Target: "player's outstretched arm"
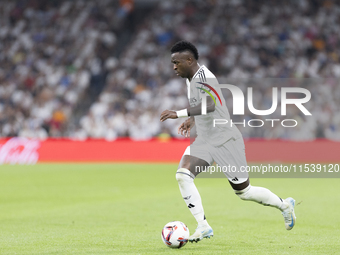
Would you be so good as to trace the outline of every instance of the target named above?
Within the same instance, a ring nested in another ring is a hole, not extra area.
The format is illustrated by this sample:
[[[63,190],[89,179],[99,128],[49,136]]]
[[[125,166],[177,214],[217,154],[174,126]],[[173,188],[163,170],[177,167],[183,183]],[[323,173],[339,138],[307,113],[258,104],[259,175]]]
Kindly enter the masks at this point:
[[[169,118],[171,119],[175,119],[181,117],[186,117],[193,116],[202,115],[201,108],[201,103],[196,106],[181,110],[180,111],[166,110],[161,113],[160,120],[162,122]],[[215,110],[215,104],[212,98],[207,98],[207,113],[212,112]]]

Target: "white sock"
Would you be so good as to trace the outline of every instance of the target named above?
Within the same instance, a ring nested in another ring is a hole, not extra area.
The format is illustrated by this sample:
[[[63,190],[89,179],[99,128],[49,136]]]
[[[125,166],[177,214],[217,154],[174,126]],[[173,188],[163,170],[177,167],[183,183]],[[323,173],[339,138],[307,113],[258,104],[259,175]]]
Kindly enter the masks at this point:
[[[238,195],[242,200],[253,201],[262,204],[266,206],[271,206],[277,208],[282,211],[288,207],[289,206],[287,202],[283,200],[266,188],[253,186],[249,185],[248,187],[243,190],[239,191],[235,191],[236,195]]]
[[[184,168],[181,168],[177,170],[176,174],[176,178],[178,182],[180,191],[184,200],[190,211],[195,218],[198,223],[198,225],[202,225],[207,224],[207,220],[206,222],[200,195],[194,183],[194,179],[195,177],[189,170]]]

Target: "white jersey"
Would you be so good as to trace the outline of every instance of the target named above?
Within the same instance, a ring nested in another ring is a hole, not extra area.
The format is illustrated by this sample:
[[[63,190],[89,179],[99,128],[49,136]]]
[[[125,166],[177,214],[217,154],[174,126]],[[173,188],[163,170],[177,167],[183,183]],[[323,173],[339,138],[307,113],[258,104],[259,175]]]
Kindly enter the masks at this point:
[[[203,94],[207,93],[203,90],[209,91],[210,93],[216,100],[215,111],[202,115],[194,116],[197,133],[197,138],[201,138],[206,142],[214,146],[219,146],[226,142],[232,138],[236,139],[242,137],[240,132],[234,124],[231,128],[230,121],[230,116],[221,90],[218,85],[219,84],[215,76],[209,69],[202,65],[194,75],[190,83],[187,78],[186,82],[188,90],[188,97],[191,108],[201,103]],[[214,119],[224,119],[228,121],[228,123],[222,125],[220,124],[213,127]]]

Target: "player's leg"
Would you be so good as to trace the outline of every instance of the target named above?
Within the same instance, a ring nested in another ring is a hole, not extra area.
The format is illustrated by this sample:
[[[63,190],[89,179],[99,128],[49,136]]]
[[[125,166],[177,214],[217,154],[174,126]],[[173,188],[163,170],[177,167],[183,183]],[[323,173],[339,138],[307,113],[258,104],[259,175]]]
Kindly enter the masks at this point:
[[[234,184],[232,180],[229,180],[230,183],[235,192],[235,194],[243,200],[256,202],[266,206],[271,206],[276,208],[282,211],[288,207],[288,203],[276,195],[268,189],[261,187],[254,186],[250,185],[249,179],[248,178],[245,182],[241,183],[235,183]]]
[[[244,143],[242,138],[234,140],[231,140],[223,146],[223,151],[225,162],[227,161],[230,165],[235,166],[238,171],[236,173],[232,172],[226,172],[229,181],[237,196],[246,201],[253,201],[266,206],[271,206],[276,208],[280,210],[284,216],[286,229],[289,230],[294,226],[295,222],[294,205],[295,201],[291,198],[284,200],[279,197],[268,189],[266,188],[254,186],[250,185],[248,174],[245,170],[247,164],[246,160]]]
[[[294,227],[296,218],[294,210],[295,202],[294,198],[288,198],[284,200],[282,199],[266,188],[254,186],[250,185],[249,178],[246,182],[239,184],[232,183],[229,179],[229,181],[234,190],[236,195],[240,197],[243,200],[249,201],[253,201],[267,206],[271,206],[276,208],[281,211],[284,218],[286,230],[290,230]]]
[[[176,179],[178,183],[181,194],[187,206],[192,214],[195,218],[198,223],[199,224],[205,220],[204,212],[200,195],[194,183],[194,179],[199,172],[193,171],[194,166],[192,165],[194,164],[198,166],[207,167],[210,165],[207,162],[201,159],[191,156],[187,155],[183,155],[178,169],[176,173]]]
[[[200,156],[206,160],[190,155],[190,148],[189,146],[182,158],[180,162],[179,167],[176,173],[176,178],[178,182],[180,191],[183,198],[187,206],[192,214],[195,218],[197,222],[198,226],[194,234],[189,237],[189,241],[199,241],[205,238],[210,238],[210,236],[213,236],[213,230],[209,225],[205,217],[204,211],[200,195],[194,182],[194,178],[199,174],[202,167],[207,167],[211,165],[206,161],[210,161],[209,156],[207,154]],[[196,152],[200,149],[196,149],[194,151]]]

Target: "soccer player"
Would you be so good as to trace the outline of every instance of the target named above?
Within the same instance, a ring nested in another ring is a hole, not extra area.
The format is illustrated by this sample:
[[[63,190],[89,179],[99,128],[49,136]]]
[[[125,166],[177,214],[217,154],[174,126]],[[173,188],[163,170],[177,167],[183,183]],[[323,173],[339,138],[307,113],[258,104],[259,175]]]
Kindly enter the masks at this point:
[[[220,88],[217,86],[218,82],[214,75],[208,68],[203,65],[199,65],[197,61],[199,57],[197,49],[192,43],[185,41],[178,41],[171,49],[171,60],[175,73],[179,76],[186,79],[186,83],[188,90],[189,108],[176,111],[170,110],[166,110],[161,113],[160,119],[162,122],[168,119],[176,119],[182,117],[190,117],[182,123],[177,132],[187,137],[190,135],[190,130],[194,125],[196,126],[197,136],[194,142],[185,150],[176,173],[176,178],[178,182],[181,194],[190,211],[195,218],[198,224],[197,228],[194,234],[189,237],[189,242],[198,241],[213,236],[213,230],[208,223],[205,216],[200,195],[194,183],[195,177],[201,172],[196,169],[205,169],[215,162],[220,166],[232,166],[239,170],[235,172],[229,171],[224,171],[236,195],[243,200],[256,202],[263,205],[275,207],[281,211],[284,219],[286,229],[289,230],[294,227],[296,218],[294,212],[295,200],[292,198],[282,199],[267,189],[262,187],[251,186],[249,180],[248,173],[240,169],[247,167],[244,142],[241,134],[235,125],[231,126],[225,125],[219,125],[213,128],[213,119],[221,119],[230,120],[230,116],[223,97]],[[215,98],[207,97],[203,100],[203,93],[208,93]],[[201,106],[202,102],[206,102],[206,110],[201,110]]]

